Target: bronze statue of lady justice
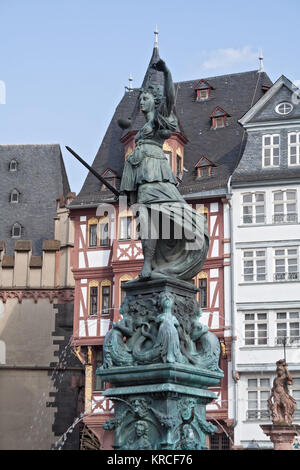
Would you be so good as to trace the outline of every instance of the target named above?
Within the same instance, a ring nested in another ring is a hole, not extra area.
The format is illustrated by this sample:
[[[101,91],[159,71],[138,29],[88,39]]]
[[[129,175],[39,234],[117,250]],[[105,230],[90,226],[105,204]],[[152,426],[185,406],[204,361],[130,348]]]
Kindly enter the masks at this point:
[[[150,81],[141,92],[139,99],[139,106],[145,118],[146,122],[135,136],[136,147],[128,157],[125,164],[120,187],[120,192],[128,195],[130,204],[138,203],[141,238],[144,258],[142,270],[139,276],[139,280],[146,280],[166,277],[189,281],[200,272],[207,255],[209,244],[207,225],[204,216],[191,208],[184,199],[177,188],[178,182],[163,151],[163,145],[165,140],[178,130],[178,122],[174,111],[175,95],[175,90],[171,74],[164,61],[160,59],[152,64],[152,68],[163,73],[164,77],[164,85]],[[164,236],[163,231],[164,226],[169,224],[171,228],[170,236]],[[151,220],[156,212],[155,223]],[[152,236],[154,227],[157,236]]]

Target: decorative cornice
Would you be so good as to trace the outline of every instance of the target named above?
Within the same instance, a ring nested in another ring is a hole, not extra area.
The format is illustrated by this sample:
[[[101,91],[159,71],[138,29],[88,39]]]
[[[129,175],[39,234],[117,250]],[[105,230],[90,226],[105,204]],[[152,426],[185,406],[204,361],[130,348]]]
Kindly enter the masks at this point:
[[[49,299],[50,303],[53,303],[55,299],[55,302],[60,304],[65,303],[70,303],[74,302],[74,288],[66,288],[62,289],[6,289],[0,289],[0,298],[5,304],[8,299],[12,299],[17,298],[20,304],[25,299],[33,299],[35,304],[40,299]]]

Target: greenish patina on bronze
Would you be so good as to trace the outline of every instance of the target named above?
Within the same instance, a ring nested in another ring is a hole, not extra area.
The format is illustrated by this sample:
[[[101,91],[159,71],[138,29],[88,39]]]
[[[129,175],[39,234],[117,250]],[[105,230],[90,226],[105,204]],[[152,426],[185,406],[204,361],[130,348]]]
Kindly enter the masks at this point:
[[[174,109],[174,101],[175,93],[171,73],[163,60],[159,60],[151,66],[164,75],[164,85],[150,81],[142,91],[139,100],[140,108],[144,115],[146,121],[144,125],[135,136],[136,148],[127,158],[122,177],[120,191],[128,194],[131,204],[137,203],[141,205],[140,210],[140,223],[144,260],[144,264],[140,275],[141,279],[172,277],[189,281],[200,271],[207,255],[209,240],[206,221],[203,215],[198,213],[189,206],[177,189],[178,182],[163,151],[163,142],[179,129]],[[174,233],[180,234],[180,238],[171,237],[163,238],[161,229],[169,222]],[[161,216],[160,228],[153,221],[154,216],[158,221]],[[157,237],[152,236],[155,230]]]
[[[124,285],[126,296],[120,308],[122,319],[114,324],[106,336],[103,348],[104,357],[103,364],[96,373],[112,387],[103,393],[114,401],[115,417],[107,421],[103,427],[115,431],[114,449],[125,450],[171,449],[186,450],[197,450],[206,449],[206,435],[216,432],[216,427],[206,420],[206,406],[217,396],[206,388],[218,385],[224,374],[219,367],[220,345],[217,337],[200,322],[201,308],[195,297],[198,290],[191,281],[194,276],[199,273],[205,261],[209,245],[208,231],[205,218],[188,205],[177,189],[177,180],[162,149],[163,144],[178,128],[174,105],[174,87],[171,74],[164,62],[160,59],[150,65],[154,70],[164,75],[164,86],[150,80],[140,94],[139,105],[147,121],[135,136],[136,148],[128,157],[125,165],[120,190],[128,195],[131,205],[138,204],[144,262],[139,278]],[[164,237],[163,228],[168,223],[172,229],[169,237]]]

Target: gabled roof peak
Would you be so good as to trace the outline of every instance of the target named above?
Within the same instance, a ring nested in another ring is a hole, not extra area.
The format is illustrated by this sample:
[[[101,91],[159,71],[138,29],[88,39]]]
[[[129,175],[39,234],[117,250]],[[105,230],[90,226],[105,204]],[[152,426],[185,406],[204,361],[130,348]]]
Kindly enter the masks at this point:
[[[210,115],[211,119],[213,117],[218,117],[225,116],[230,117],[230,114],[225,111],[224,109],[219,106],[217,106]]]
[[[208,89],[214,89],[214,88],[207,80],[201,79],[197,84],[195,87],[195,90]]]
[[[286,86],[292,93],[297,93],[299,96],[300,92],[298,87],[294,84],[286,77],[282,74],[277,80],[265,93],[244,115],[238,122],[243,126],[247,124],[263,106],[265,106],[272,97],[280,90],[282,86]]]
[[[197,168],[207,166],[217,166],[217,165],[206,157],[205,156],[201,156],[197,163],[195,164],[194,168]]]

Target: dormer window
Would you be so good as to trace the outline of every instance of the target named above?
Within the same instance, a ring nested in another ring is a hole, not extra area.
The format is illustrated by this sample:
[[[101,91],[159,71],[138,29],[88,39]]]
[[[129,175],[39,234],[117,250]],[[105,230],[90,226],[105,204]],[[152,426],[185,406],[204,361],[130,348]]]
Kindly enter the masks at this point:
[[[213,169],[209,166],[201,168],[200,168],[198,172],[198,177],[207,177],[211,176],[211,169]]]
[[[201,90],[197,90],[197,101],[207,100],[209,97],[209,89],[205,89]]]
[[[104,172],[101,176],[112,186],[115,188],[116,186],[116,179],[118,178],[115,172],[108,168]],[[107,188],[103,183],[101,189],[102,190],[106,190]]]
[[[226,122],[225,117],[216,117],[214,120],[213,128],[214,126],[214,128],[218,128],[225,127]]]
[[[217,166],[215,164],[206,158],[202,156],[196,164],[195,167],[197,171],[197,178],[202,178],[209,177],[213,176],[215,166]]]
[[[11,160],[10,164],[9,165],[9,171],[13,172],[16,171],[17,171],[17,161],[15,160]]]
[[[12,238],[20,238],[21,236],[22,228],[20,224],[19,223],[15,223],[12,227]]]
[[[10,198],[10,202],[13,203],[19,203],[19,194],[18,190],[14,189],[11,193]]]
[[[220,107],[216,107],[214,111],[211,113],[210,117],[212,121],[212,127],[213,129],[217,129],[225,127],[227,124],[227,118],[231,116],[230,115]]]
[[[204,80],[200,80],[196,86],[195,88],[196,94],[196,101],[204,101],[208,99],[209,99],[211,90],[214,89],[208,82]]]

